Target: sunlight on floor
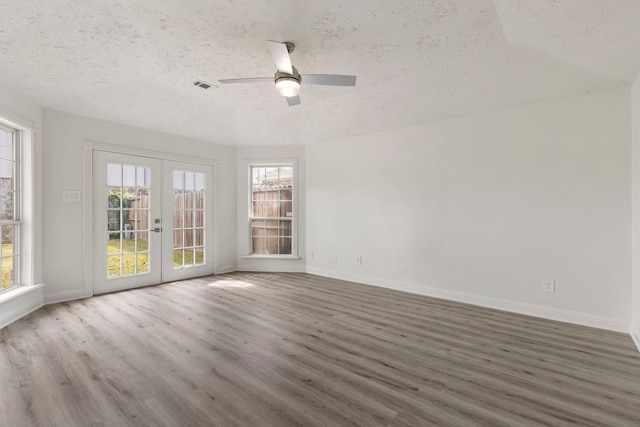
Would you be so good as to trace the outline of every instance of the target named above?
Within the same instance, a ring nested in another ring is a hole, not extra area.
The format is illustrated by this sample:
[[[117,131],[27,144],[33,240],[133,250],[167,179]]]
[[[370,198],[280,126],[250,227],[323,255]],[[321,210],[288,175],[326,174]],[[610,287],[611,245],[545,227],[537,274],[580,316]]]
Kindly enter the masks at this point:
[[[210,287],[215,287],[222,288],[220,287],[231,288],[245,288],[249,287],[254,286],[252,283],[244,282],[245,281],[231,280],[220,280],[218,281],[210,283],[206,285]]]

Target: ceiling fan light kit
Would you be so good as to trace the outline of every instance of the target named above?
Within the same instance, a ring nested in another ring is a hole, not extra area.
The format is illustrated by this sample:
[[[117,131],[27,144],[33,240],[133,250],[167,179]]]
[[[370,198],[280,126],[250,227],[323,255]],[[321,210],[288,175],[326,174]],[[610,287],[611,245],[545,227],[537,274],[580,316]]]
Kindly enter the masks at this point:
[[[309,74],[301,75],[292,64],[290,58],[290,54],[294,51],[295,45],[290,42],[284,42],[268,41],[268,46],[277,69],[274,79],[277,94],[287,98],[288,105],[292,106],[300,104],[299,92],[301,83],[304,77],[305,84],[325,85],[336,86],[355,86],[357,76],[347,75],[319,74]],[[219,80],[220,84],[242,83],[246,83],[263,81],[272,79],[265,77],[255,77],[253,78],[240,78]]]
[[[291,97],[299,95],[300,89],[300,75],[292,65],[293,74],[288,74],[277,71],[275,75],[276,94],[286,97]]]

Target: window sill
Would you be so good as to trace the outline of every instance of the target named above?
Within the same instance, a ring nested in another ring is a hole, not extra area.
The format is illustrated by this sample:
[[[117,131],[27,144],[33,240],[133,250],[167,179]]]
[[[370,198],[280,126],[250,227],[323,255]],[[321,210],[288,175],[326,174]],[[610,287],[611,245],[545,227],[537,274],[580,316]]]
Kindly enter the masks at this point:
[[[267,259],[288,260],[296,260],[300,259],[300,257],[295,255],[246,255],[241,257],[241,258],[246,259]]]
[[[45,284],[37,284],[35,285],[28,285],[18,286],[0,293],[0,328],[4,327],[34,311],[43,306],[43,294],[42,289]]]
[[[44,284],[37,284],[33,285],[22,285],[16,286],[9,290],[0,293],[0,304],[8,302],[21,296],[36,290],[40,288],[44,287]]]

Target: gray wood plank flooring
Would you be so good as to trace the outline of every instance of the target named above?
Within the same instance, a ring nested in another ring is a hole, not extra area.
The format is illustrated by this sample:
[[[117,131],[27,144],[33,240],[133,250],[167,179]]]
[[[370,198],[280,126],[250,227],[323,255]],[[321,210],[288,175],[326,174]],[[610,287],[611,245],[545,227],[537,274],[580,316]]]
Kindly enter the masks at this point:
[[[10,427],[33,426],[541,426],[640,426],[640,355],[627,335],[518,315],[305,274],[235,273],[189,280],[48,306],[0,330],[0,425]]]

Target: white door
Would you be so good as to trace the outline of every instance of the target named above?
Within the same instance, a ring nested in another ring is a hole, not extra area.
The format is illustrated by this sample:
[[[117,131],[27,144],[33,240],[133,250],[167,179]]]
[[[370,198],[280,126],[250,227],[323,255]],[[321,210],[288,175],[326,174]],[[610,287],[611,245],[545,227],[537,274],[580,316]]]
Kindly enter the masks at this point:
[[[94,151],[93,158],[94,183],[93,194],[93,241],[93,293],[98,294],[204,275],[213,273],[212,235],[213,227],[207,215],[213,213],[213,171],[211,166],[173,162],[154,158],[99,151]]]
[[[211,274],[213,273],[213,226],[212,222],[213,214],[213,197],[211,197],[213,185],[213,171],[211,166],[171,161],[163,161],[163,219],[164,223],[162,237],[163,256],[162,263],[162,280],[166,282]]]

